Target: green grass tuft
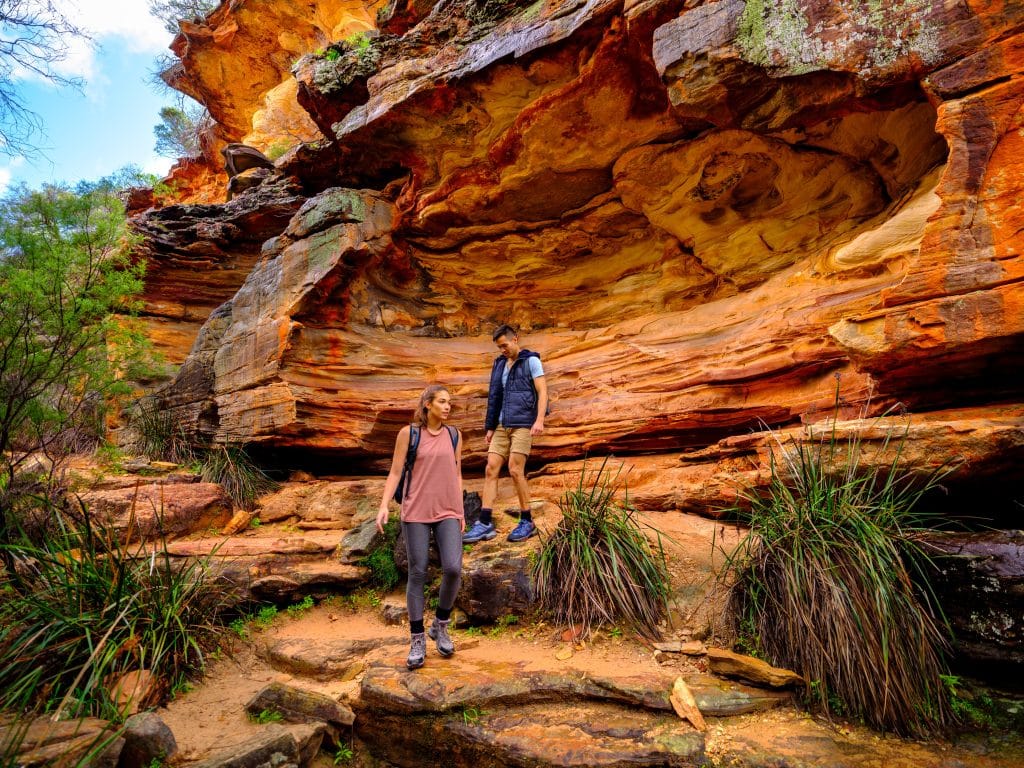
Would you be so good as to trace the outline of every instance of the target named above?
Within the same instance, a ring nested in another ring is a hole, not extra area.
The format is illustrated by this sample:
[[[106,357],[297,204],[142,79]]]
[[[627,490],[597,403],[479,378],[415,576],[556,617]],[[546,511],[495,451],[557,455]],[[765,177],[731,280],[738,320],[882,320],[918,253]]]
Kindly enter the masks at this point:
[[[278,484],[266,475],[251,459],[242,446],[217,445],[210,448],[203,458],[201,475],[204,481],[220,484],[236,506],[246,510],[252,510],[259,496],[277,490]]]
[[[606,459],[586,487],[586,467],[580,474],[579,486],[565,493],[559,503],[563,518],[553,533],[543,541],[533,572],[540,607],[561,624],[582,627],[585,636],[602,624],[624,624],[646,638],[660,638],[659,625],[667,613],[670,588],[668,569],[662,545],[662,534],[638,520],[637,511],[626,501],[616,502],[617,478],[605,472]],[[654,533],[657,544],[653,545],[645,533],[645,528]]]
[[[163,684],[151,700],[140,702],[143,706],[154,705],[172,684],[202,671],[206,651],[215,647],[223,629],[218,615],[229,596],[207,577],[209,560],[177,560],[170,556],[162,539],[146,547],[124,545],[114,531],[83,507],[75,517],[56,507],[48,510],[53,524],[35,541],[25,536],[1,547],[18,566],[0,606],[0,708],[25,712],[44,712],[76,717],[88,715],[120,720],[107,688],[119,674],[148,668]]]
[[[770,455],[771,478],[767,493],[743,492],[750,511],[739,511],[751,529],[729,558],[723,576],[730,584],[730,602],[746,648],[775,664],[793,669],[808,681],[808,703],[826,713],[855,717],[876,728],[911,736],[929,736],[955,721],[942,678],[949,644],[943,618],[926,581],[932,563],[914,540],[924,529],[925,517],[916,510],[921,497],[936,486],[951,469],[945,465],[923,475],[902,468],[903,435],[887,434],[874,458],[888,468],[878,472],[865,468],[860,437],[837,439],[834,417],[830,428],[803,441],[775,442]]]

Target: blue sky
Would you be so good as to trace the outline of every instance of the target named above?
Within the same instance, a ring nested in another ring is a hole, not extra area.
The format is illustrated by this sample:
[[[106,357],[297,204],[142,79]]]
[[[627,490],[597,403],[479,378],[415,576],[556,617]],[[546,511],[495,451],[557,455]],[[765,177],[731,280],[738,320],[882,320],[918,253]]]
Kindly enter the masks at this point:
[[[155,155],[153,128],[159,121],[159,108],[175,103],[174,94],[159,91],[147,82],[155,58],[166,51],[173,36],[164,29],[161,22],[149,16],[147,0],[56,0],[56,4],[70,21],[92,33],[93,45],[75,42],[66,61],[60,65],[62,75],[81,77],[85,84],[81,92],[68,88],[58,88],[42,79],[19,79],[16,85],[27,106],[42,118],[46,135],[39,141],[43,157],[33,159],[0,157],[0,191],[22,181],[34,189],[45,183],[99,179],[131,163],[161,176],[174,161]]]

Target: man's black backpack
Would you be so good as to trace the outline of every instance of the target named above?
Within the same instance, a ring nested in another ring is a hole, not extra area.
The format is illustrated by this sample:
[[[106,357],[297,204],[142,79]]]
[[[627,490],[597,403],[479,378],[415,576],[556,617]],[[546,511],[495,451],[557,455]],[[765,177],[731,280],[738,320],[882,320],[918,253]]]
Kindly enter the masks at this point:
[[[396,502],[401,503],[406,489],[409,483],[418,448],[420,437],[420,427],[416,425],[410,425],[409,445],[401,476],[393,498]],[[453,450],[457,451],[459,436],[458,430],[454,427],[445,425],[451,439]]]

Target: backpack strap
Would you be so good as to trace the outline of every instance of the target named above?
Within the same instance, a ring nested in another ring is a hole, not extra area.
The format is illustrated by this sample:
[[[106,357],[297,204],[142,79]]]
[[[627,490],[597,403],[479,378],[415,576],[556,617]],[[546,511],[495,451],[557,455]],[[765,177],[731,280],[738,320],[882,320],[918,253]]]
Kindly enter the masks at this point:
[[[405,460],[405,470],[411,472],[413,466],[415,462],[418,446],[420,439],[420,429],[418,425],[410,424],[410,439]]]
[[[454,427],[449,425],[445,425],[445,427],[448,431],[452,443],[453,449],[457,455],[459,439],[459,434],[458,430]]]

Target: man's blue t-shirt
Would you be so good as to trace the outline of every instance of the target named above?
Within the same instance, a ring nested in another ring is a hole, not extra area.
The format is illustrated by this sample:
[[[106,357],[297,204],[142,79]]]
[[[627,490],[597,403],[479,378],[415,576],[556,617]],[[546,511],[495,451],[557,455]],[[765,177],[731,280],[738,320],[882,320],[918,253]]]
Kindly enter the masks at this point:
[[[544,376],[544,373],[540,358],[535,356],[528,357],[531,378],[534,379]],[[507,363],[502,370],[502,389],[506,386],[509,371],[511,366]],[[499,419],[499,424],[503,424],[504,418],[504,402],[503,400],[502,410]]]

